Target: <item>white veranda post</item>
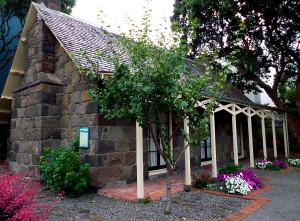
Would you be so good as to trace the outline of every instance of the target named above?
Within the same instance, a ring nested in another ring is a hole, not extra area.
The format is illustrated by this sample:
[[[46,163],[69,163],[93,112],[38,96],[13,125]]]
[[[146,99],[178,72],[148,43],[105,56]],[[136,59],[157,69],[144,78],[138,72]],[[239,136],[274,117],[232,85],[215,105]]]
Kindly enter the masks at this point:
[[[253,142],[252,126],[251,111],[249,107],[248,112],[247,120],[248,126],[248,131],[249,147],[250,163],[250,167],[254,167],[254,159]]]
[[[137,174],[137,198],[144,198],[144,183],[143,166],[143,131],[142,126],[141,128],[137,122],[136,123],[136,156]]]
[[[191,174],[190,157],[190,146],[188,146],[185,150],[185,177],[186,185],[191,185]],[[184,121],[184,129],[187,134],[189,134],[189,130],[188,121],[186,118]],[[184,147],[185,147],[189,144],[188,143],[185,139],[184,143]]]
[[[274,111],[272,114],[272,126],[273,142],[274,154],[274,158],[277,158],[277,144],[276,135],[275,120]]]
[[[237,133],[236,120],[236,116],[235,105],[233,105],[232,108],[232,124],[233,140],[233,146],[234,158],[234,162],[237,166],[238,162],[238,154],[237,137]]]
[[[287,129],[286,118],[286,113],[283,114],[283,120],[284,118],[282,125],[283,123],[283,129],[284,141],[285,157],[288,158],[289,158],[288,149]]]
[[[216,144],[215,127],[215,121],[214,112],[210,117],[210,125],[211,141],[211,147],[212,163],[212,173],[213,177],[217,177],[217,167],[216,150]]]
[[[263,149],[264,159],[267,159],[267,154],[266,139],[265,124],[265,114],[263,110],[261,113],[261,121],[262,133]]]

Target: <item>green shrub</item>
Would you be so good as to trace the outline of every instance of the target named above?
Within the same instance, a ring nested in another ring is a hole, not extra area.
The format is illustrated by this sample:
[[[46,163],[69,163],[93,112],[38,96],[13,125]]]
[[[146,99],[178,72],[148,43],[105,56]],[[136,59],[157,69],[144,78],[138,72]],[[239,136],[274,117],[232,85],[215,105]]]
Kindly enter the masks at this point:
[[[89,185],[92,180],[92,177],[89,171],[90,165],[88,164],[81,164],[79,154],[72,148],[68,148],[63,146],[56,150],[48,148],[45,148],[45,154],[40,157],[40,163],[41,179],[45,182],[47,186],[54,190],[64,191],[68,196],[72,197],[76,197],[83,193],[87,190]]]
[[[185,185],[184,187],[184,191],[187,192],[191,192],[192,190],[192,186],[190,185]]]
[[[233,174],[237,172],[240,172],[242,169],[242,165],[236,165],[232,163],[230,163],[225,166],[227,167],[222,168],[224,169],[219,170],[219,174]]]
[[[139,199],[138,202],[145,204],[147,204],[151,202],[152,200],[150,196],[147,196],[147,197]]]
[[[216,181],[216,179],[210,176],[212,175],[204,173],[198,173],[200,174],[196,174],[192,175],[192,185],[194,188],[203,189],[207,187],[207,185],[212,184]]]

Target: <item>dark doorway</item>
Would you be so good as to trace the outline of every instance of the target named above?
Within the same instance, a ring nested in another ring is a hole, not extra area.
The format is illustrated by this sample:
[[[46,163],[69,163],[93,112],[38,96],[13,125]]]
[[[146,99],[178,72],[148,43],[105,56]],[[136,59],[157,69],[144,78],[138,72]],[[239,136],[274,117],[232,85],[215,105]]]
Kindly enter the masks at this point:
[[[3,161],[1,160],[6,160],[7,156],[7,145],[9,130],[9,125],[4,124],[0,124],[0,160]]]

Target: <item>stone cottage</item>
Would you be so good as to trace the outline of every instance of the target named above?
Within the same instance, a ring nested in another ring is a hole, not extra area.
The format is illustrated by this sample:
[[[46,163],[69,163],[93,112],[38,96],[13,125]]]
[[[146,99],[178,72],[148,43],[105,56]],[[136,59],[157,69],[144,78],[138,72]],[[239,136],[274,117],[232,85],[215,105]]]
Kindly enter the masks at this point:
[[[15,56],[2,96],[3,98],[12,100],[10,129],[10,146],[8,152],[9,168],[14,171],[37,169],[40,155],[45,147],[57,148],[61,145],[69,145],[73,138],[77,137],[79,127],[89,127],[89,148],[79,149],[83,161],[90,163],[95,185],[102,186],[117,182],[122,183],[138,180],[138,185],[142,186],[142,180],[156,174],[165,172],[164,162],[159,156],[148,134],[147,128],[139,128],[135,123],[121,119],[105,120],[102,115],[98,113],[98,106],[92,101],[87,92],[89,81],[79,70],[70,57],[70,53],[79,59],[79,50],[83,49],[91,53],[97,48],[106,52],[107,42],[102,29],[81,20],[49,8],[57,1],[46,1],[46,5],[34,3],[31,4],[28,15]],[[274,121],[275,114],[282,117],[285,122],[284,115],[276,109],[269,108],[252,102],[240,91],[236,88],[231,86],[229,90],[222,95],[222,100],[212,116],[210,126],[210,136],[192,151],[186,150],[185,158],[178,167],[185,170],[187,175],[186,183],[190,184],[190,168],[201,165],[212,165],[213,176],[217,175],[217,163],[234,161],[237,165],[239,158],[250,158],[250,166],[254,167],[254,153],[257,148],[253,133],[254,116],[260,117],[262,126],[263,156],[267,158],[267,149],[265,135],[265,118],[269,117]],[[113,66],[108,62],[100,60],[100,74],[113,74]],[[183,138],[179,135],[173,138],[173,146],[177,146],[183,143]],[[274,157],[277,156],[275,125],[273,131],[273,141]],[[172,127],[172,114],[165,117],[167,127]],[[287,153],[287,139],[285,135],[285,148]],[[200,105],[206,106],[203,100]],[[287,125],[283,123],[285,132]],[[142,197],[141,191],[138,198]]]

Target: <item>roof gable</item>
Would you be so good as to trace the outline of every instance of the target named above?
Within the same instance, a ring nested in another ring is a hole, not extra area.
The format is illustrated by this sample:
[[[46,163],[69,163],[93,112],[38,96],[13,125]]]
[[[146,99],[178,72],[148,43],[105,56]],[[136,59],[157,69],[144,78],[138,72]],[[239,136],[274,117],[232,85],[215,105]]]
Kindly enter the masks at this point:
[[[81,65],[86,66],[88,65],[86,60],[82,58],[80,50],[85,51],[90,59],[96,56],[95,50],[98,49],[102,52],[110,53],[109,47],[107,43],[110,39],[108,35],[104,33],[104,30],[89,23],[76,18],[58,11],[52,10],[47,8],[43,5],[34,3],[32,3],[38,12],[40,17],[41,17],[57,39],[63,47],[67,53],[74,55],[75,60],[80,62]],[[100,68],[99,72],[113,72],[114,68],[111,63],[103,59],[94,59],[93,62],[97,62]]]

